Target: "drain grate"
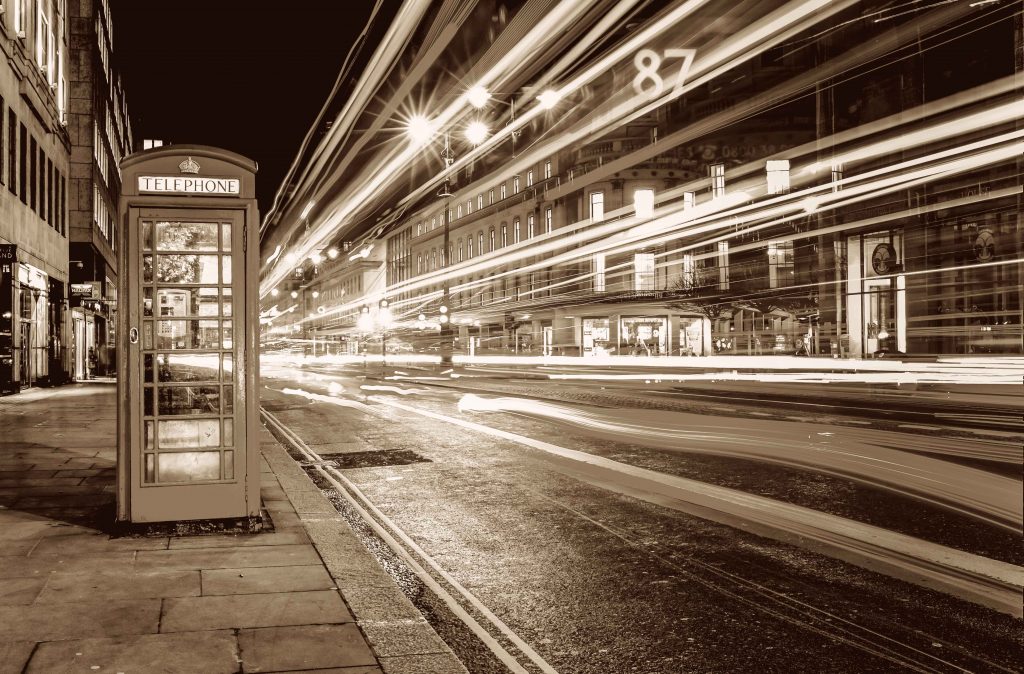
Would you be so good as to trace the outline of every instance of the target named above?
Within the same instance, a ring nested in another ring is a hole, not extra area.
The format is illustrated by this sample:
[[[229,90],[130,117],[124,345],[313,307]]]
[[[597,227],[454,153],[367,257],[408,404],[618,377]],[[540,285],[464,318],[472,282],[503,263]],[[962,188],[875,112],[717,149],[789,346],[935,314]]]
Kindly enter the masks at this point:
[[[325,454],[321,455],[325,460],[329,460],[341,469],[378,467],[407,465],[417,463],[430,462],[430,460],[410,450],[400,449],[385,450],[336,454]]]

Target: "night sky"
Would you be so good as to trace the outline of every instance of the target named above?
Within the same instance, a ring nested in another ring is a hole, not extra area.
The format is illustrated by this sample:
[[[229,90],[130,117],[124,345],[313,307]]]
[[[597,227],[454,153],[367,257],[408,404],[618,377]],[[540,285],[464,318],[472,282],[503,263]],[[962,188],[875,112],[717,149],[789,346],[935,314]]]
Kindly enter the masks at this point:
[[[290,0],[284,3],[252,0],[111,0],[115,59],[121,72],[138,149],[142,149],[142,138],[157,138],[169,143],[192,143],[220,146],[258,161],[257,192],[261,214],[268,211],[275,194],[304,137],[327,98],[350,47],[367,20],[373,4],[370,0]],[[362,51],[368,55],[376,45],[371,41]]]

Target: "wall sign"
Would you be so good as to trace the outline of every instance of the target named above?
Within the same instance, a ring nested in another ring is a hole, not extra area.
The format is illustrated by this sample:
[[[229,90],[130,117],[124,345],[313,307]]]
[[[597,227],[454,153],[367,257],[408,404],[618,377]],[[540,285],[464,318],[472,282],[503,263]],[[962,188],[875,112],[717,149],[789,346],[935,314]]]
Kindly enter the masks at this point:
[[[896,251],[893,245],[888,243],[883,243],[876,246],[871,257],[871,262],[873,270],[878,274],[886,274],[890,272],[895,268],[897,261],[897,256]]]
[[[140,193],[174,193],[197,194],[217,194],[240,195],[240,180],[229,178],[212,178],[173,176],[138,176],[138,189]]]

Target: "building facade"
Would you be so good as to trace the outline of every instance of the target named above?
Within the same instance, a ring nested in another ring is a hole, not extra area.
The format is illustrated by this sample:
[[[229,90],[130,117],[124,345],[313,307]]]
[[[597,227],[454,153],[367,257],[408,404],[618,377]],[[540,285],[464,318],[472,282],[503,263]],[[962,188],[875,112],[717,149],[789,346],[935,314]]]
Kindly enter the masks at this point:
[[[14,390],[38,384],[58,384],[67,380],[69,369],[67,310],[68,284],[68,184],[71,141],[67,126],[69,41],[66,0],[11,0],[0,17],[0,45],[4,51],[0,74],[0,238],[0,390]]]
[[[70,197],[69,219],[72,341],[73,377],[82,379],[93,374],[112,374],[115,366],[115,341],[118,238],[117,207],[121,191],[119,161],[133,151],[132,131],[124,89],[120,77],[112,63],[113,45],[113,26],[108,0],[85,0],[73,3],[70,34],[72,51],[76,57],[70,70],[69,124],[73,147],[70,168]]]
[[[1022,327],[1024,238],[1020,143],[1024,31],[1018,3],[958,3],[889,16],[884,9],[866,19],[858,7],[821,35],[767,49],[684,94],[599,134],[586,133],[593,121],[636,94],[637,67],[631,60],[610,69],[551,117],[565,143],[528,126],[518,144],[531,150],[501,154],[485,172],[471,165],[457,172],[443,198],[424,201],[375,238],[388,252],[380,264],[387,298],[405,339],[419,347],[435,342],[443,304],[458,352],[579,355],[811,355],[863,359],[892,353],[940,356],[1022,355]],[[352,297],[345,311],[332,311],[317,326],[336,332],[357,329]]]

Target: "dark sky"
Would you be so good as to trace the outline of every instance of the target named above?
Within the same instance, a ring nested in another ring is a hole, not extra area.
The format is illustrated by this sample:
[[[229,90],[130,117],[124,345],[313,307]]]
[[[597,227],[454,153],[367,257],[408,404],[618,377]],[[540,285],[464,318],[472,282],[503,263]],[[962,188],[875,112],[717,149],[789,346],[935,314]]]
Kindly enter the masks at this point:
[[[373,0],[161,0],[113,0],[111,6],[115,59],[122,75],[138,148],[143,138],[156,138],[173,143],[192,143],[218,146],[246,155],[258,162],[257,189],[261,214],[266,212],[302,140],[328,96],[347,53],[369,16]],[[369,54],[376,45],[370,43],[364,50]]]

